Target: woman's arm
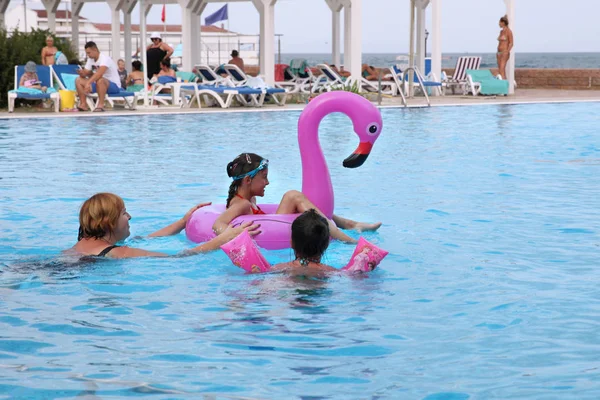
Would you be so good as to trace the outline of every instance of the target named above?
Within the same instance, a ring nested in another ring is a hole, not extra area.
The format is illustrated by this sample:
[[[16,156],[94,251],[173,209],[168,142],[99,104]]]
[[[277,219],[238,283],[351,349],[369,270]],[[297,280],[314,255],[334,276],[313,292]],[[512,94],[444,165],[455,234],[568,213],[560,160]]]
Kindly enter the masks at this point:
[[[510,52],[512,50],[513,46],[513,35],[512,30],[508,29],[508,51]]]
[[[260,224],[254,224],[248,220],[236,227],[226,226],[222,233],[209,241],[185,251],[180,255],[191,255],[208,252],[220,248],[220,247],[236,237],[246,229],[251,236],[254,236],[262,232],[257,229],[260,228]]]
[[[170,58],[174,51],[174,49],[167,44],[163,42],[161,44],[161,49],[164,51],[166,51],[166,55],[165,55],[164,59],[169,58]]]
[[[243,215],[251,214],[251,205],[249,201],[245,200],[246,201],[237,201],[222,213],[215,221],[213,225],[213,230],[216,235],[219,235],[224,232],[224,231],[232,220],[237,217]]]
[[[46,51],[46,47],[44,47],[41,52],[41,57],[42,65],[46,65],[46,56],[45,58]]]
[[[124,258],[147,257],[168,257],[169,255],[165,253],[148,251],[146,250],[136,248],[132,248],[125,246],[115,248],[109,252],[109,256],[112,258]]]
[[[175,222],[157,231],[150,234],[149,237],[161,237],[174,235],[180,233],[185,227],[194,212],[200,208],[207,206],[211,204],[210,202],[199,204],[191,208],[182,218]]]

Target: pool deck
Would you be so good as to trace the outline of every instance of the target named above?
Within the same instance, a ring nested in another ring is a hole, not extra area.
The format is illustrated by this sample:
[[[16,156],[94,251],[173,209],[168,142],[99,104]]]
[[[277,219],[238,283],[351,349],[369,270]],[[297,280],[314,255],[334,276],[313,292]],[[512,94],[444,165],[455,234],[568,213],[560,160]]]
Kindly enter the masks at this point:
[[[502,104],[551,103],[570,102],[583,102],[600,101],[600,91],[590,90],[563,90],[541,89],[517,89],[515,95],[507,96],[471,96],[453,95],[430,97],[431,106],[452,106]],[[18,107],[13,114],[6,111],[0,111],[0,119],[27,118],[70,117],[99,116],[114,116],[158,114],[199,113],[226,112],[246,112],[300,110],[304,108],[305,103],[297,104],[290,103],[284,106],[266,105],[260,108],[234,107],[227,109],[213,107],[209,108],[202,108],[182,109],[178,107],[158,106],[144,108],[140,107],[136,110],[130,110],[119,108],[102,113],[82,112],[66,112],[54,113],[52,109],[37,110]],[[389,98],[383,97],[381,104],[381,108],[394,107],[403,107],[402,101],[400,97]],[[408,107],[424,107],[428,104],[423,96],[408,99]]]

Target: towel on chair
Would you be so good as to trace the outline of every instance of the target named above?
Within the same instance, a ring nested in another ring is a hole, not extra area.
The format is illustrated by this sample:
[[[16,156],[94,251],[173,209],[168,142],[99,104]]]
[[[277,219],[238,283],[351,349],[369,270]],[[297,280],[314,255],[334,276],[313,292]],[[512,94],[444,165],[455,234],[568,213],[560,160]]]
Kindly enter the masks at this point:
[[[304,59],[292,59],[290,62],[290,71],[296,75],[304,74],[308,65],[307,61]]]
[[[48,88],[46,92],[43,91],[39,89],[21,86],[16,90],[12,90],[9,92],[14,93],[20,93],[32,95],[47,94],[56,93],[57,91],[53,88]]]
[[[157,82],[161,84],[166,84],[170,83],[177,82],[177,78],[176,78],[169,76],[160,76],[157,78]]]

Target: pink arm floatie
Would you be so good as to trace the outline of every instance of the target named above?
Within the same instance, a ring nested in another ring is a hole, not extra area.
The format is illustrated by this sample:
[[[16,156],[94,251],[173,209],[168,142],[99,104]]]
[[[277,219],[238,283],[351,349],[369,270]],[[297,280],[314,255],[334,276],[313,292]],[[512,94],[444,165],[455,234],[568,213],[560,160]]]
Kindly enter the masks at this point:
[[[261,253],[257,245],[247,232],[245,231],[226,244],[221,246],[221,248],[231,260],[233,264],[243,269],[249,273],[255,273],[268,272],[271,266]],[[353,253],[350,261],[342,270],[352,273],[361,272],[371,272],[381,262],[388,252],[369,242],[365,238],[361,237]]]

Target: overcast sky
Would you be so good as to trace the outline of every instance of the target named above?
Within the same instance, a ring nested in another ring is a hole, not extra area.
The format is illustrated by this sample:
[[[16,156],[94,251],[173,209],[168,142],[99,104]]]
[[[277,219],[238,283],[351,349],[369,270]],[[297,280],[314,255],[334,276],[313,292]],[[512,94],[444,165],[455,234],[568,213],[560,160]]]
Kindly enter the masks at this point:
[[[600,0],[515,0],[516,14],[514,24],[515,46],[517,52],[600,52]],[[505,12],[504,0],[442,0],[442,52],[494,52],[497,46],[498,20]],[[310,53],[331,52],[331,13],[324,0],[278,0],[275,9],[275,32],[282,35],[282,52]],[[363,0],[363,50],[367,53],[406,53],[408,45],[409,0]],[[259,15],[250,1],[229,3],[229,30],[254,35],[259,32]],[[110,22],[110,10],[106,3],[87,3],[82,10],[82,15],[96,22]],[[181,9],[175,5],[167,5],[167,24],[181,24]],[[159,24],[162,5],[155,5],[150,12],[148,22]],[[210,3],[201,17],[203,24],[205,17],[225,4]],[[136,7],[132,20],[137,24],[139,12]],[[430,7],[427,16],[427,25],[430,31]],[[63,2],[59,8],[64,9]]]

